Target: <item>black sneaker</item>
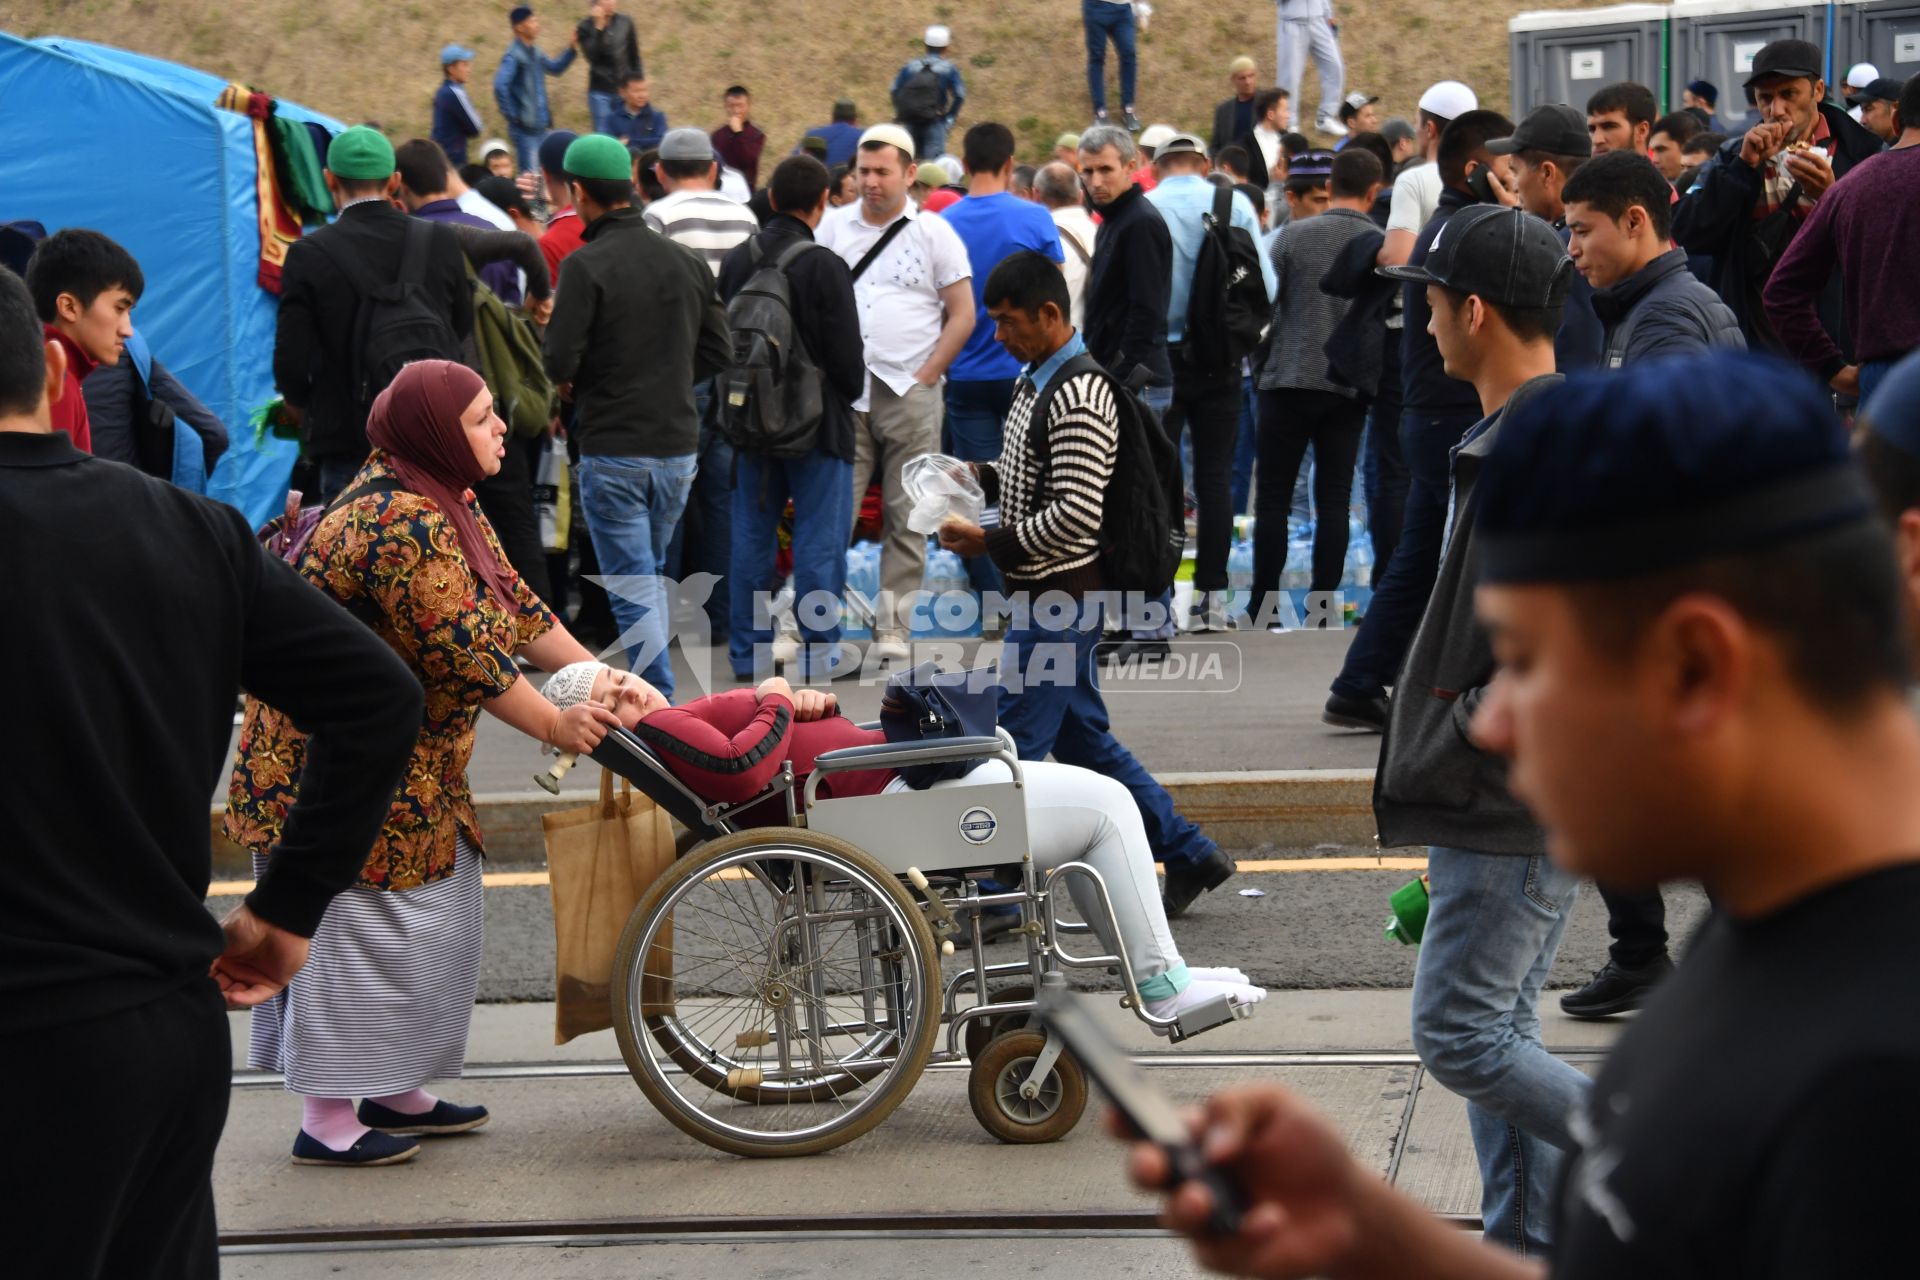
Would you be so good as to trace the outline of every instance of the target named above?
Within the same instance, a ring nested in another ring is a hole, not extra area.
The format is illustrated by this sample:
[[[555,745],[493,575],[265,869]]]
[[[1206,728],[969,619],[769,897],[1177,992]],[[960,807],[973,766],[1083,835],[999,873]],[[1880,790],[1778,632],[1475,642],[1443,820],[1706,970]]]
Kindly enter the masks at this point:
[[[1322,716],[1323,722],[1332,726],[1383,734],[1388,720],[1389,700],[1384,696],[1369,698],[1357,698],[1337,693],[1331,693],[1325,705]]]
[[[1653,988],[1673,970],[1670,957],[1662,955],[1657,960],[1636,968],[1627,968],[1610,960],[1580,989],[1561,998],[1560,1007],[1568,1016],[1585,1019],[1602,1019],[1639,1008]]]
[[[1216,848],[1210,855],[1195,864],[1167,864],[1162,902],[1168,919],[1180,916],[1202,893],[1210,891],[1226,881],[1236,872],[1236,864],[1226,853]]]

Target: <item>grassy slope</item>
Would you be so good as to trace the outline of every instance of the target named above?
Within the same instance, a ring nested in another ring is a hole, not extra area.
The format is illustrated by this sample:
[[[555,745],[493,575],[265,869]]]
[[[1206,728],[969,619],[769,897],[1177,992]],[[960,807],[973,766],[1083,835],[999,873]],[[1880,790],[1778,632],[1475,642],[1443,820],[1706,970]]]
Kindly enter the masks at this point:
[[[718,89],[735,80],[755,88],[757,121],[770,132],[769,156],[786,152],[805,128],[825,121],[833,97],[854,96],[868,122],[889,115],[885,92],[898,65],[917,52],[922,23],[951,23],[970,96],[962,124],[995,118],[1015,128],[1027,158],[1044,157],[1056,133],[1085,125],[1087,101],[1079,7],[1071,0],[935,0],[929,4],[879,0],[629,0],[658,104],[674,123],[719,124]],[[22,36],[60,34],[112,44],[195,65],[351,121],[378,120],[396,139],[426,133],[439,46],[454,40],[478,49],[475,98],[491,128],[499,123],[486,87],[508,37],[505,0],[256,0],[215,6],[202,0],[4,0],[0,26]],[[1559,7],[1565,0],[1426,0],[1416,6],[1356,1],[1340,4],[1349,86],[1383,94],[1387,113],[1411,115],[1417,93],[1433,79],[1453,76],[1476,87],[1485,105],[1507,109],[1507,16],[1524,8]],[[1273,0],[1157,0],[1152,26],[1141,42],[1140,113],[1204,132],[1225,89],[1225,63],[1247,52],[1272,72],[1274,12]],[[585,70],[577,65],[549,85],[560,126],[585,125]],[[546,8],[545,48],[559,50],[578,6]],[[1308,104],[1318,100],[1309,72]],[[1117,69],[1109,49],[1109,84]]]

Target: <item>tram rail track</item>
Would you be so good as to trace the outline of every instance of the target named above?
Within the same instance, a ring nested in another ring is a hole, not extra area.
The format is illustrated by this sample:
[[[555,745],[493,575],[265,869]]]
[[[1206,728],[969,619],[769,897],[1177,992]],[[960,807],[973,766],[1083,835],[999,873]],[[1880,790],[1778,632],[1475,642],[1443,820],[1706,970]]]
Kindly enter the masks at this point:
[[[1171,1238],[1153,1211],[1137,1210],[906,1212],[820,1216],[766,1215],[480,1221],[280,1228],[220,1233],[220,1252],[226,1256],[343,1253],[474,1247],[608,1247],[650,1244],[732,1244],[886,1240]],[[1443,1219],[1464,1229],[1479,1229],[1478,1217],[1442,1214]]]
[[[1388,1050],[1286,1051],[1288,1050],[1225,1052],[1150,1052],[1131,1055],[1136,1065],[1152,1070],[1233,1069],[1272,1067],[1395,1067],[1416,1068],[1421,1065],[1418,1056],[1410,1051]],[[461,1077],[467,1081],[501,1081],[624,1078],[630,1074],[624,1061],[616,1059],[468,1064]],[[284,1076],[274,1071],[236,1070],[233,1074],[233,1088],[249,1090],[284,1087]],[[1555,1055],[1575,1065],[1602,1061],[1608,1051],[1600,1046],[1557,1050]],[[926,1073],[965,1072],[970,1064],[965,1060],[929,1064]]]

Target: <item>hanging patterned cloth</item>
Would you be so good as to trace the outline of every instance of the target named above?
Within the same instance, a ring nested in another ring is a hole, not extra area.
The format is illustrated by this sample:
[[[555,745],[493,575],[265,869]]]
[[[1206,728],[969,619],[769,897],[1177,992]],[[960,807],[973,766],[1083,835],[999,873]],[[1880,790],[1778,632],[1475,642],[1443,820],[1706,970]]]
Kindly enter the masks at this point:
[[[303,234],[300,214],[280,185],[273,147],[272,99],[236,82],[222,92],[216,105],[249,117],[253,122],[261,250],[257,278],[261,287],[274,294],[279,294],[281,271],[288,248]]]

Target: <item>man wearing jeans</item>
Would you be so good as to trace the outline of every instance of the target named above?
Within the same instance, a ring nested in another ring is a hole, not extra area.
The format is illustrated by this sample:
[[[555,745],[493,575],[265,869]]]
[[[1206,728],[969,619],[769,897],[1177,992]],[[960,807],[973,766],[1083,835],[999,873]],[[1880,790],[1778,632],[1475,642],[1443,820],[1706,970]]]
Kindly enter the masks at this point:
[[[1056,262],[1063,261],[1062,244],[1052,215],[1041,205],[1015,197],[1007,190],[1014,169],[1015,137],[1005,125],[986,121],[968,129],[962,146],[969,177],[969,194],[940,214],[960,237],[972,266],[975,299],[983,297],[986,277],[1001,260],[1021,249],[1038,251]],[[997,341],[982,300],[976,312],[973,332],[951,366],[946,387],[947,453],[966,461],[990,461],[1000,456],[1003,424],[1011,403],[1020,364]],[[990,559],[977,556],[966,561],[970,582],[980,591],[998,591],[1002,582]]]
[[[1191,134],[1177,134],[1158,149],[1153,163],[1160,180],[1147,198],[1164,219],[1171,242],[1172,262],[1166,329],[1174,382],[1171,408],[1163,416],[1168,436],[1178,443],[1183,431],[1192,432],[1193,465],[1190,480],[1198,510],[1192,610],[1196,630],[1226,629],[1227,564],[1232,532],[1231,489],[1233,460],[1238,440],[1243,384],[1239,363],[1186,342],[1188,322],[1192,307],[1221,307],[1225,299],[1191,297],[1201,248],[1206,241],[1217,189],[1207,176],[1210,169],[1203,141]],[[1230,224],[1247,232],[1257,246],[1261,235],[1257,214],[1245,196],[1235,191],[1230,200]],[[1277,284],[1270,255],[1259,254],[1265,298],[1270,304]],[[1170,617],[1155,634],[1136,627],[1135,639],[1164,644],[1174,633]]]
[[[910,657],[910,596],[921,588],[927,540],[906,526],[913,504],[904,489],[900,470],[907,461],[937,451],[941,420],[941,380],[966,342],[975,324],[970,262],[964,245],[944,218],[920,216],[906,197],[917,171],[911,135],[898,124],[875,125],[863,134],[855,160],[860,201],[831,212],[821,223],[815,237],[852,267],[868,378],[865,393],[853,404],[855,451],[851,509],[857,511],[870,481],[880,481],[884,501],[880,599],[876,604],[872,658],[898,661]]]
[[[1104,75],[1106,43],[1111,40],[1118,56],[1120,97],[1123,109],[1122,124],[1129,131],[1136,132],[1142,127],[1135,111],[1137,75],[1136,40],[1136,21],[1133,0],[1081,0],[1087,53],[1087,76],[1095,123],[1109,123]]]
[[[975,464],[986,498],[1000,507],[1000,522],[990,530],[953,517],[939,530],[942,545],[962,555],[990,555],[1022,600],[1003,648],[999,721],[1015,739],[1022,760],[1054,758],[1119,780],[1134,797],[1155,857],[1166,863],[1165,910],[1171,918],[1235,873],[1234,862],[1174,807],[1168,793],[1113,736],[1093,656],[1103,631],[1103,608],[1088,594],[1124,588],[1104,578],[1098,544],[1120,431],[1113,379],[1099,367],[1067,320],[1071,305],[1063,276],[1045,255],[1017,250],[994,270],[983,293],[998,339],[1025,366],[1017,382],[999,459]]]
[[[632,18],[617,12],[619,0],[593,0],[588,15],[577,23],[574,46],[585,58],[589,71],[588,102],[594,131],[611,134],[614,112],[621,104],[620,97],[623,85],[629,76],[643,76],[643,68]]]
[[[1508,788],[1504,761],[1472,744],[1467,729],[1496,672],[1489,637],[1472,612],[1479,567],[1474,489],[1507,409],[1557,388],[1553,344],[1573,267],[1551,226],[1519,210],[1488,205],[1462,210],[1427,244],[1423,265],[1384,269],[1424,292],[1444,367],[1476,388],[1484,413],[1453,450],[1441,569],[1406,661],[1390,717],[1373,799],[1382,847],[1428,844],[1431,902],[1415,976],[1412,1037],[1424,1065],[1441,1084],[1465,1098],[1482,1178],[1482,1220],[1487,1239],[1530,1257],[1548,1249],[1550,1204],[1564,1153],[1575,1145],[1569,1120],[1589,1088],[1586,1076],[1544,1050],[1537,1004],[1570,915],[1579,879],[1547,860],[1544,832]]]
[[[593,134],[571,143],[563,160],[568,187],[585,228],[583,246],[563,261],[553,315],[545,337],[546,367],[555,383],[570,391],[576,407],[575,437],[580,451],[580,493],[590,535],[631,667],[671,699],[675,683],[667,652],[667,598],[659,566],[694,479],[699,425],[692,386],[722,370],[730,354],[728,330],[712,274],[700,259],[651,230],[632,206],[631,155],[617,139]]]
[[[554,59],[543,54],[535,43],[540,32],[540,20],[531,7],[523,4],[511,10],[509,17],[514,37],[496,73],[493,86],[495,98],[512,140],[519,172],[538,171],[539,145],[551,127],[552,119],[544,77],[564,74],[578,53],[578,33],[565,53]]]

